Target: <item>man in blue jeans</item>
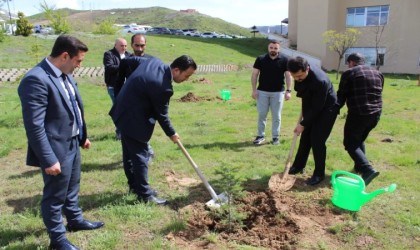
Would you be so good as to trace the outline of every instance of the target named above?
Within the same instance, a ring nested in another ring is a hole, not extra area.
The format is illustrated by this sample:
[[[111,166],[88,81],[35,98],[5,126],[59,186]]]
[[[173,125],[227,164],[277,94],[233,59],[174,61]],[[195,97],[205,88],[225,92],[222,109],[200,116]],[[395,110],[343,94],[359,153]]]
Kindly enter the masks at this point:
[[[130,56],[130,54],[127,50],[127,41],[123,38],[119,38],[115,40],[114,47],[104,53],[103,61],[104,67],[104,78],[107,88],[107,90],[112,102],[113,106],[115,102],[115,97],[114,88],[118,77],[120,61],[126,57]],[[116,138],[120,140],[120,133],[116,128]]]
[[[257,138],[252,143],[256,145],[261,145],[265,140],[265,130],[267,119],[268,110],[271,109],[272,121],[272,145],[278,145],[280,141],[279,141],[281,122],[281,113],[284,99],[289,100],[291,96],[291,87],[292,79],[290,74],[287,70],[287,64],[288,60],[285,56],[280,54],[280,44],[276,41],[270,41],[268,48],[268,53],[261,55],[256,58],[253,68],[251,80],[252,86],[252,98],[257,100],[258,122]]]
[[[359,53],[352,53],[347,59],[349,69],[342,74],[339,86],[337,93],[339,108],[343,107],[345,103],[347,104],[348,112],[344,129],[344,139],[343,143],[346,150],[354,162],[354,169],[356,173],[361,173],[362,177],[367,185],[380,173],[374,169],[369,162],[365,154],[365,146],[364,142],[373,128],[378,124],[382,110],[382,93],[384,82],[384,78],[381,72],[371,67],[364,65],[365,59],[363,55]]]

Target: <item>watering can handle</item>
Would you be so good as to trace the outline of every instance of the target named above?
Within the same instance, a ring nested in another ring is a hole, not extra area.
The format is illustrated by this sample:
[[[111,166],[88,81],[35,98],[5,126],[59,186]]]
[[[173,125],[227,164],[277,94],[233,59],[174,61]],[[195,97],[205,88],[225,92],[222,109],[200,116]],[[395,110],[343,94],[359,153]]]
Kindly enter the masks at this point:
[[[336,182],[336,176],[339,175],[345,175],[353,178],[357,180],[364,185],[361,186],[361,190],[363,190],[365,189],[364,180],[358,175],[348,172],[340,170],[336,170],[338,171],[334,171],[331,177],[331,182],[333,187],[335,186]]]

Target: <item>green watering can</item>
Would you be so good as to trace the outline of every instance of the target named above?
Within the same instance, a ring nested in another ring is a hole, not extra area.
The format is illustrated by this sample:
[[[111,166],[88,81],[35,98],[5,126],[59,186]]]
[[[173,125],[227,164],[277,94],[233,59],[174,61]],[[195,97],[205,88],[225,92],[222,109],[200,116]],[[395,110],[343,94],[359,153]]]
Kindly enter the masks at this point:
[[[226,101],[231,99],[231,94],[230,90],[229,90],[223,89],[225,90],[221,90],[220,93],[221,97],[223,101]]]
[[[359,211],[363,205],[376,196],[383,193],[388,192],[394,192],[397,186],[396,184],[392,184],[385,188],[379,189],[371,193],[367,193],[364,191],[365,187],[365,183],[363,179],[358,175],[344,171],[333,171],[331,179],[332,186],[334,191],[332,199],[332,203],[337,206],[344,209],[352,211]]]

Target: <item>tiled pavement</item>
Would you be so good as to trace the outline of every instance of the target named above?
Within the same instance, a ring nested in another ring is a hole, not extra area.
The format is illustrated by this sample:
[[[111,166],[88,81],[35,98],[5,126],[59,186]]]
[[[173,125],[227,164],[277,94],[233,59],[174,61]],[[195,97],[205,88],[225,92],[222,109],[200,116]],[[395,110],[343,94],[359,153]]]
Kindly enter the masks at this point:
[[[0,69],[0,82],[4,82],[8,81],[12,82],[17,81],[30,69],[26,69],[20,68],[21,69],[14,68],[9,69]],[[104,73],[104,67],[82,67],[76,69],[74,73],[74,77],[102,77]],[[197,72],[219,72],[236,71],[240,68],[236,65],[198,65]]]

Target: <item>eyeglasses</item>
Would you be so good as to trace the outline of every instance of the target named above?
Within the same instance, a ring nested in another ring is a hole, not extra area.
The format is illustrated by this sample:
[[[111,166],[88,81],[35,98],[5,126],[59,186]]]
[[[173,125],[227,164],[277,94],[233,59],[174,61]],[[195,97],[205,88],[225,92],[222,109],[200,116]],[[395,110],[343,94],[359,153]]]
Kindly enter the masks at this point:
[[[134,44],[135,47],[142,47],[146,46],[146,44]]]

